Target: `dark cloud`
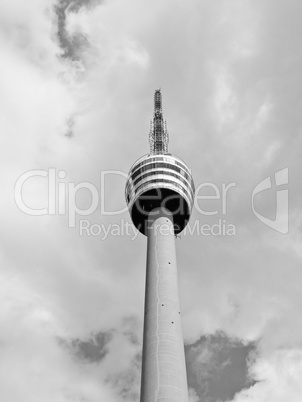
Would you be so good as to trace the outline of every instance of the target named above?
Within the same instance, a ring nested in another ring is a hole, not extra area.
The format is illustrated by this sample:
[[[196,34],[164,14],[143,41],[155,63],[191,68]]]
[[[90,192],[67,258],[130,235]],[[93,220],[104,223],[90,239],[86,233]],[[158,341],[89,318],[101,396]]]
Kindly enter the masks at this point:
[[[73,129],[75,122],[74,117],[70,117],[67,121],[67,129],[65,133],[65,136],[70,137],[74,136],[73,135]]]
[[[91,8],[96,6],[100,4],[101,0],[59,0],[55,7],[55,11],[57,16],[57,21],[58,27],[57,34],[59,41],[61,47],[63,51],[63,57],[68,58],[72,60],[79,60],[81,51],[85,48],[89,46],[89,42],[87,37],[82,33],[78,32],[70,35],[66,29],[66,21],[68,12],[72,13],[76,13],[82,8]]]
[[[59,343],[66,347],[76,356],[80,359],[83,359],[92,362],[99,362],[105,357],[108,352],[107,346],[112,338],[112,334],[111,330],[106,332],[101,332],[91,337],[90,339],[86,340],[74,339],[76,340],[64,340],[60,339]]]
[[[188,381],[188,386],[194,389],[200,401],[207,402],[226,401],[232,399],[236,393],[254,384],[248,376],[248,366],[255,350],[255,343],[244,344],[239,340],[234,340],[229,338],[223,333],[216,333],[218,334],[207,336],[202,336],[198,341],[191,345],[185,346],[186,354]]]

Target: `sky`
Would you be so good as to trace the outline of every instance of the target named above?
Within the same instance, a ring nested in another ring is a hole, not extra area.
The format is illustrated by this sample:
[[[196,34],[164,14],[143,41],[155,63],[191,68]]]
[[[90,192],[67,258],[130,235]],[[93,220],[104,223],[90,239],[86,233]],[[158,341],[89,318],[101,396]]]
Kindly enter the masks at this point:
[[[302,97],[301,2],[297,0],[280,1],[266,0],[156,0],[149,2],[142,0],[0,0],[0,179],[1,183],[0,268],[1,287],[0,296],[0,387],[2,400],[6,402],[116,402],[139,401],[146,248],[146,238],[133,229],[124,199],[125,177],[134,161],[149,151],[148,138],[155,89],[162,88],[164,114],[170,136],[169,151],[185,160],[192,170],[196,189],[195,206],[187,230],[176,240],[180,291],[190,402],[300,402],[302,391],[302,273],[301,268],[302,202]]]

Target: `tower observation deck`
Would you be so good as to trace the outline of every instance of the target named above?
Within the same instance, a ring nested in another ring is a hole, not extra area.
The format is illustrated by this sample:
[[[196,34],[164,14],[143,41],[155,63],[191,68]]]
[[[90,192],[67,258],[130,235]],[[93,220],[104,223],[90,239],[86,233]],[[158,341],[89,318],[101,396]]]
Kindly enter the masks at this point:
[[[175,236],[183,230],[189,221],[194,201],[194,184],[190,169],[181,159],[168,152],[168,144],[169,138],[166,124],[163,119],[161,90],[156,90],[154,97],[154,112],[149,137],[150,153],[137,160],[131,168],[127,180],[125,192],[126,200],[133,223],[139,231],[148,237],[146,282],[142,372],[141,389],[141,402],[188,402],[187,383],[178,289],[177,270],[175,246]]]

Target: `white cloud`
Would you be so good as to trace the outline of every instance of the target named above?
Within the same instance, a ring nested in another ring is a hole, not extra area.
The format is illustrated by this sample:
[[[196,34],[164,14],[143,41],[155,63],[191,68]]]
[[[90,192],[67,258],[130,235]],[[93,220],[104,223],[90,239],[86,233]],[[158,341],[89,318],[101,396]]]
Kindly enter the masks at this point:
[[[189,402],[199,402],[199,400],[198,396],[193,388],[189,388]]]
[[[283,349],[275,352],[268,356],[258,359],[251,369],[252,375],[258,382],[253,386],[247,390],[242,391],[234,398],[233,402],[263,402],[268,400],[272,400],[276,402],[283,402],[289,400],[295,402],[300,401],[302,388],[300,379],[302,372],[302,353],[300,349]]]

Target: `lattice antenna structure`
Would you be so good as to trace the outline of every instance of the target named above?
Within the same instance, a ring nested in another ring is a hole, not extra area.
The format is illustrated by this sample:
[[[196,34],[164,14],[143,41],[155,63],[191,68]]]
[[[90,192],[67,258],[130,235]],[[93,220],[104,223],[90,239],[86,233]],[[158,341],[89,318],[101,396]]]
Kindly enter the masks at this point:
[[[150,150],[150,154],[168,154],[168,148],[169,136],[167,131],[167,127],[166,123],[163,118],[162,107],[162,99],[161,90],[159,89],[155,91],[154,98],[154,111],[153,120],[151,123],[149,137]]]

